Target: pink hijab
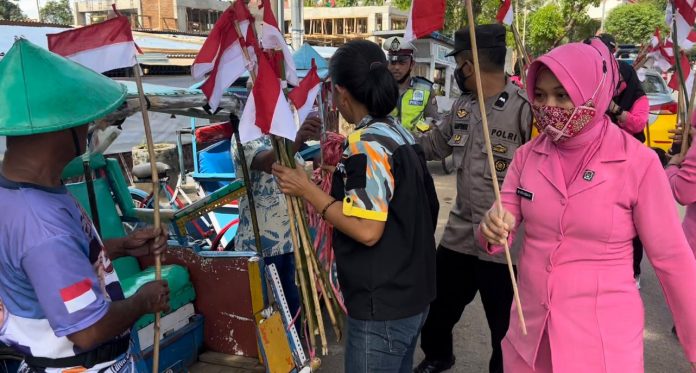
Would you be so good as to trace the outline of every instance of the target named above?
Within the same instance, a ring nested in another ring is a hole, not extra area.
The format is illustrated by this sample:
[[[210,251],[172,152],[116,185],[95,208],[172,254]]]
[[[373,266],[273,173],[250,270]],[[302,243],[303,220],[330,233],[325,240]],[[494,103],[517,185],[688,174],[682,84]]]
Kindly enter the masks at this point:
[[[596,110],[595,116],[583,129],[578,135],[562,143],[552,145],[558,155],[567,185],[579,175],[584,169],[601,145],[607,126],[611,123],[609,117],[605,114],[613,98],[618,76],[617,63],[605,45],[598,38],[592,38],[590,44],[582,43],[569,43],[556,48],[535,60],[528,69],[527,91],[529,98],[533,103],[537,77],[543,68],[547,68],[553,73],[569,95],[575,106],[584,105],[591,99]]]

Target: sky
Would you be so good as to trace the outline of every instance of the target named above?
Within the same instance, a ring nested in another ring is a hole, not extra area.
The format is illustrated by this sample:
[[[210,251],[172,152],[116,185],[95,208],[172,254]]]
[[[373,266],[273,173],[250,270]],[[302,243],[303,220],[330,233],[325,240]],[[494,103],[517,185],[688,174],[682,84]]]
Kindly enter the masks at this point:
[[[19,0],[19,5],[24,14],[31,19],[38,19],[38,13],[37,9],[36,0]],[[43,6],[47,0],[38,0],[40,5]]]

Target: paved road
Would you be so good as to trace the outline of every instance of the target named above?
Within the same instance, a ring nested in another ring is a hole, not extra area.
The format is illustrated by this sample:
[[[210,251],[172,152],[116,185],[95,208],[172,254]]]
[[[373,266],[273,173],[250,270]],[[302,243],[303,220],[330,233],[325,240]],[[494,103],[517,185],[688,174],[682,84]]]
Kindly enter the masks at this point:
[[[647,259],[643,263],[643,270],[641,294],[645,305],[646,316],[645,321],[646,325],[644,334],[645,346],[645,373],[686,373],[690,371],[682,350],[675,337],[671,334],[672,322],[671,315],[665,303],[659,283]],[[489,346],[489,332],[479,296],[475,300],[465,311],[454,331],[455,354],[458,360],[451,372],[460,373],[470,373],[487,372],[488,360],[491,350]],[[441,206],[436,235],[438,242],[456,195],[455,175],[444,175],[439,162],[430,162],[429,166],[434,177]],[[343,357],[341,344],[331,344],[328,356],[323,358],[322,371],[331,372],[343,372]],[[423,356],[421,350],[417,349],[414,364],[419,363]]]

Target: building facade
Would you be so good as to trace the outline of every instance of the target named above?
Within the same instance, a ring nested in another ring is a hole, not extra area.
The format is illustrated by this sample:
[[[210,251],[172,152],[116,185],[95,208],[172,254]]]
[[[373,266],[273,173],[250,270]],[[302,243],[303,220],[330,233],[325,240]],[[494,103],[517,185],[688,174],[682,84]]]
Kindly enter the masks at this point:
[[[217,0],[116,0],[112,1],[98,0],[83,0],[74,2],[73,12],[76,26],[82,26],[103,21],[112,10],[111,3],[115,4],[119,12],[129,17],[134,29],[140,29],[164,31],[172,31],[188,33],[208,33],[224,10],[229,6],[230,2]]]

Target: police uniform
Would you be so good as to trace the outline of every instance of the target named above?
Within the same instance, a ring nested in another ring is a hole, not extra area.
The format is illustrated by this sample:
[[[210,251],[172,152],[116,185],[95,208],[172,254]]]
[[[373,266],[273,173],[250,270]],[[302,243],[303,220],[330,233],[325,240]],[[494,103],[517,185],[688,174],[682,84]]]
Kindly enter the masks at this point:
[[[399,84],[399,100],[396,107],[391,115],[398,118],[403,127],[410,131],[419,130],[423,132],[427,131],[431,126],[425,122],[425,118],[429,118],[438,119],[438,111],[436,95],[433,89],[433,82],[423,77],[417,76],[409,78],[409,84],[405,87]],[[402,37],[392,37],[385,40],[383,44],[383,48],[388,51],[390,62],[403,57],[408,57],[413,58],[413,54],[416,49],[411,42],[406,42]]]
[[[478,245],[475,235],[480,221],[495,199],[492,184],[492,172],[496,173],[501,185],[516,149],[529,140],[531,133],[532,114],[526,93],[508,79],[502,92],[485,101],[494,161],[494,170],[489,169],[481,116],[476,94],[467,93],[459,97],[442,123],[417,139],[429,160],[440,159],[451,155],[457,172],[457,195],[441,240],[437,255],[437,299],[431,304],[430,313],[422,331],[421,347],[425,353],[425,360],[415,371],[436,372],[443,370],[432,366],[428,369],[418,370],[430,362],[441,362],[440,368],[453,364],[452,330],[466,307],[480,291],[489,326],[491,330],[493,353],[489,367],[491,372],[502,371],[502,355],[500,343],[507,330],[513,293],[510,279],[504,256],[490,256]],[[478,46],[505,46],[505,29],[501,26],[490,31],[486,25],[477,27]],[[466,49],[469,33],[458,31],[455,36],[455,53]],[[518,249],[520,242],[514,242],[512,252]]]

